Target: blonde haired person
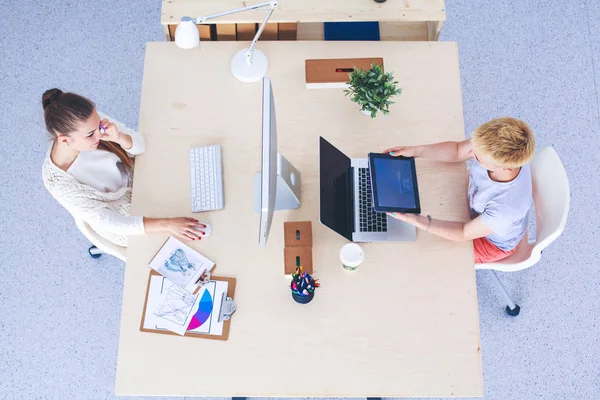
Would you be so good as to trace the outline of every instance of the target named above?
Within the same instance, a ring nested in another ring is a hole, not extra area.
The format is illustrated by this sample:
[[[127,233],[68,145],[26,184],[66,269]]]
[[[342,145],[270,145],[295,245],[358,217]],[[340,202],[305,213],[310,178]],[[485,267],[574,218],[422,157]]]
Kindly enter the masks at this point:
[[[446,239],[457,241],[473,240],[475,263],[487,263],[497,261],[507,257],[515,251],[518,244],[525,234],[527,227],[527,214],[532,205],[532,187],[531,172],[529,163],[534,154],[535,144],[533,133],[524,121],[513,118],[498,118],[485,123],[475,130],[471,139],[460,142],[444,142],[430,145],[393,147],[384,152],[394,156],[417,157],[446,162],[458,162],[467,161],[469,173],[468,199],[472,220],[466,223],[441,220],[420,215],[395,213],[390,213],[391,216]]]
[[[42,176],[44,184],[52,196],[76,218],[84,220],[101,236],[120,246],[127,247],[127,235],[133,235],[156,232],[163,232],[188,240],[200,240],[204,233],[201,229],[206,226],[191,218],[152,218],[141,216],[131,216],[131,190],[133,179],[133,157],[145,152],[145,143],[141,134],[111,122],[107,117],[98,113],[90,100],[74,93],[64,93],[58,89],[49,89],[42,95],[42,102],[46,127],[53,139],[43,163]]]

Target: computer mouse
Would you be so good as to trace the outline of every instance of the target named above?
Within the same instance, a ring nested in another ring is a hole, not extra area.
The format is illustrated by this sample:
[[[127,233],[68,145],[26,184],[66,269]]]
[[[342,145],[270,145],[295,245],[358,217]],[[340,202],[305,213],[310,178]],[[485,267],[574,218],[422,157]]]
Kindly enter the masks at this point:
[[[210,236],[212,231],[211,226],[210,224],[204,222],[200,222],[206,227],[199,226],[195,226],[194,228],[200,231],[204,232],[204,235],[201,237],[204,238],[208,237]]]

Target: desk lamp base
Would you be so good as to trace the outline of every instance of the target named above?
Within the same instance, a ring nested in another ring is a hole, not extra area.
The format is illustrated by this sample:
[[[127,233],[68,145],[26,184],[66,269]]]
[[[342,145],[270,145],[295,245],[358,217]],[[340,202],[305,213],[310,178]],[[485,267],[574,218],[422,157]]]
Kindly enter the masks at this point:
[[[231,72],[240,81],[249,83],[257,81],[263,78],[266,74],[268,67],[268,60],[264,53],[259,50],[255,50],[253,56],[251,65],[246,62],[246,53],[247,49],[243,49],[234,55],[231,62]]]

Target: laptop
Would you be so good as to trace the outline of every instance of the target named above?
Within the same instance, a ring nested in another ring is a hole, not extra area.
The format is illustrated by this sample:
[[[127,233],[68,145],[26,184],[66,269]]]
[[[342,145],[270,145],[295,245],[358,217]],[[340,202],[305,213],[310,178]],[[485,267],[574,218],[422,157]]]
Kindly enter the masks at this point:
[[[373,205],[369,163],[367,158],[351,159],[322,137],[320,137],[319,152],[320,164],[320,222],[347,239],[354,242],[404,242],[416,240],[416,227],[374,210]]]

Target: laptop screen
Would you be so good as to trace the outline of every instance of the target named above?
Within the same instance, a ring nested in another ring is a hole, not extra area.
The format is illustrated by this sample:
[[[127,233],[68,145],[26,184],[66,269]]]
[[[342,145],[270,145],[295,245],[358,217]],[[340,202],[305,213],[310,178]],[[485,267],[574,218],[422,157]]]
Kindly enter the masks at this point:
[[[319,149],[320,165],[320,219],[322,223],[339,234],[351,241],[354,227],[353,192],[353,178],[351,174],[351,160],[321,136]]]

